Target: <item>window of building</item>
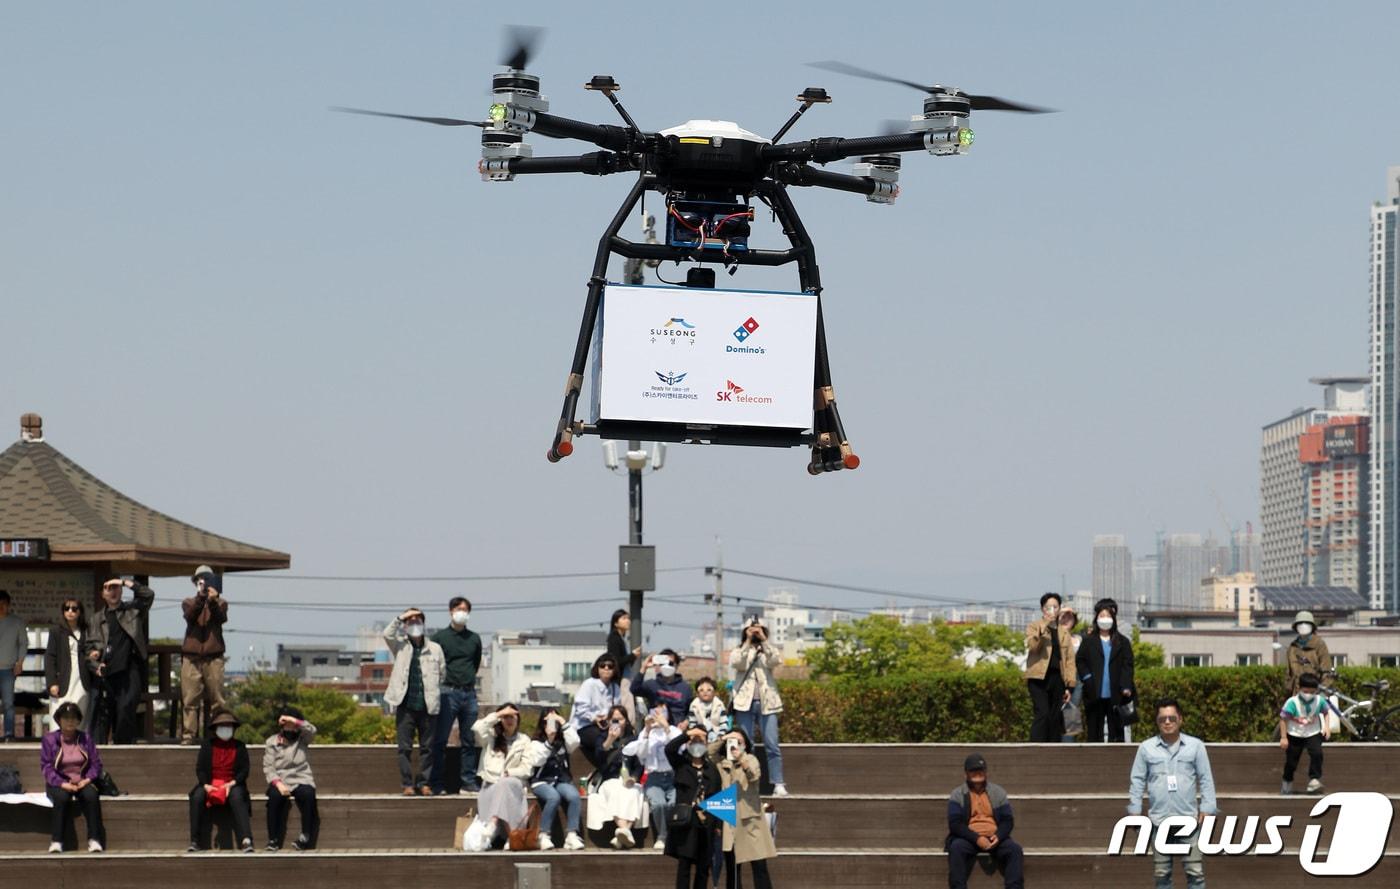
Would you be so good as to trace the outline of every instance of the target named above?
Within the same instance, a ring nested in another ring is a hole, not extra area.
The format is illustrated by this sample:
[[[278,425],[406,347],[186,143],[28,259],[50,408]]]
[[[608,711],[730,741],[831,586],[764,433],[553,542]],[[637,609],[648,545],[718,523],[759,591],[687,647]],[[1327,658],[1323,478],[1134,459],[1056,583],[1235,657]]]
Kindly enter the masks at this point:
[[[326,656],[314,656],[312,662],[313,665],[329,665],[329,658]]]
[[[384,673],[384,669],[376,668],[372,670],[372,676],[374,680],[382,680],[385,678]]]
[[[1236,666],[1257,666],[1262,664],[1262,656],[1259,654],[1236,654]]]
[[[586,662],[573,662],[564,664],[564,669],[563,678],[565,682],[580,682],[590,677],[591,665]]]
[[[525,664],[523,667],[524,672],[529,673],[538,673],[542,672],[542,665],[538,664]]]
[[[1347,662],[1347,654],[1331,654],[1331,664],[1333,668],[1345,666]]]
[[[1390,668],[1395,668],[1400,667],[1400,655],[1372,655],[1370,659],[1371,667]]]
[[[1180,654],[1173,656],[1173,667],[1206,667],[1211,666],[1212,660],[1212,656],[1208,654]]]
[[[291,665],[296,666],[302,666],[302,657],[298,655],[293,655],[290,659]]]

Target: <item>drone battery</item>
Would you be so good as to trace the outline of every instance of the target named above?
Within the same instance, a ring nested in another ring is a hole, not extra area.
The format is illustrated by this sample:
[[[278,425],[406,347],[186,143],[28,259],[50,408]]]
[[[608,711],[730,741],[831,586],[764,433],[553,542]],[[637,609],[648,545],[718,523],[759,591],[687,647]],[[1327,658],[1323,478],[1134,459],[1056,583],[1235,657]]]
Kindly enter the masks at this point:
[[[673,247],[708,250],[719,252],[742,252],[747,250],[753,214],[749,206],[734,203],[692,200],[676,200],[667,216],[667,244]]]

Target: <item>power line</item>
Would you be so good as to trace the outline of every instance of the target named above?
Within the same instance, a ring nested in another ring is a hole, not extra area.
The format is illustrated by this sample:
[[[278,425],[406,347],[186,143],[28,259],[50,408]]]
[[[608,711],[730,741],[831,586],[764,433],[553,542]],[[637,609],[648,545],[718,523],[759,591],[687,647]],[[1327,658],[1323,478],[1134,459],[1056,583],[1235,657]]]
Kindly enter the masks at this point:
[[[921,594],[898,590],[845,584],[819,580],[789,577],[725,567],[725,573],[775,581],[823,588],[931,602],[942,604],[965,605],[987,604],[972,600],[926,594]]]
[[[394,583],[422,582],[449,583],[489,582],[616,577],[619,572],[612,570],[599,572],[571,572],[493,575],[435,576],[369,576],[347,575],[281,575],[239,574],[236,580],[279,581],[375,582]],[[706,566],[684,566],[656,569],[658,573],[702,570]]]

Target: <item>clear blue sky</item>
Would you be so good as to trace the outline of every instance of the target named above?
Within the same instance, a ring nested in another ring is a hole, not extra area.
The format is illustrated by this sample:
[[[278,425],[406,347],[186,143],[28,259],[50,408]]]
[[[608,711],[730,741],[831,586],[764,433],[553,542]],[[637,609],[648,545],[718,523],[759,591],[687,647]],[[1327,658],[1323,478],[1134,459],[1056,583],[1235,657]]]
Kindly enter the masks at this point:
[[[14,440],[20,412],[41,411],[52,444],[140,500],[205,527],[293,553],[296,574],[465,574],[611,569],[625,533],[625,482],[603,470],[594,438],[559,466],[545,463],[597,235],[628,186],[628,178],[540,177],[503,185],[478,182],[476,133],[327,113],[332,104],[477,118],[508,20],[551,25],[536,69],[557,112],[612,123],[606,103],[580,86],[594,72],[615,75],[632,114],[648,129],[711,116],[772,133],[805,85],[825,85],[837,101],[810,113],[792,135],[859,134],[919,110],[917,93],[802,67],[829,58],[1063,109],[1057,116],[976,115],[977,145],[967,158],[910,157],[894,208],[831,192],[795,194],[820,251],[836,388],[863,468],[813,480],[803,452],[679,447],[648,485],[647,535],[666,566],[706,564],[720,534],[731,566],[974,598],[1032,597],[1044,588],[1088,585],[1090,535],[1121,530],[1141,552],[1155,531],[1218,529],[1215,489],[1234,523],[1256,516],[1259,426],[1315,398],[1308,376],[1366,371],[1366,212],[1400,154],[1395,3],[1301,4],[756,4],[727,19],[695,7],[539,3],[519,12],[467,4],[249,3],[215,6],[166,3],[11,4],[0,32],[0,78],[9,86],[0,131],[0,310],[6,335],[0,418]],[[239,600],[418,601],[440,612],[452,585],[320,585],[241,580],[229,585],[235,624],[270,632],[349,632],[366,615],[239,609]],[[608,597],[616,584],[603,580],[470,587],[478,603]],[[480,613],[478,629],[546,624],[540,612]],[[603,618],[609,604],[545,610],[550,625]],[[709,587],[698,571],[667,575],[665,594],[694,595]],[[737,286],[790,286],[794,278],[744,270]],[[768,584],[731,578],[731,591],[760,597]],[[668,620],[698,624],[701,611],[671,608]],[[535,139],[537,154],[582,148]],[[681,642],[689,631],[661,628],[654,638]]]

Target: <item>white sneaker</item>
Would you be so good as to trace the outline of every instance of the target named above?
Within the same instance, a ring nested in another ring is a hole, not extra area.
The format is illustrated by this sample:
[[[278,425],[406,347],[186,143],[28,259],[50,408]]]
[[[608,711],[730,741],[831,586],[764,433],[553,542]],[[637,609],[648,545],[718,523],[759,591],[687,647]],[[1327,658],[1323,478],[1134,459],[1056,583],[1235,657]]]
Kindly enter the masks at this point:
[[[629,829],[624,828],[617,831],[616,836],[620,841],[622,848],[629,849],[634,848],[636,844],[635,839]]]
[[[63,853],[63,848],[62,843],[58,842],[51,842],[48,847],[48,853]]]
[[[553,849],[554,845],[550,836],[544,833],[540,833],[538,845],[540,851],[548,851]]]
[[[563,849],[571,851],[577,851],[585,849],[585,845],[578,833],[571,832],[567,834],[563,844]]]
[[[659,839],[654,842],[652,849],[659,851],[664,850],[666,845],[665,840]]]
[[[1314,778],[1309,781],[1306,788],[1308,793],[1318,793],[1323,787],[1322,782],[1318,779]]]
[[[786,797],[790,795],[784,783],[779,783],[774,785],[774,790],[773,795],[777,797]]]
[[[623,847],[621,841],[620,831],[615,833],[609,842],[609,845],[615,850],[621,850]]]
[[[89,853],[100,853],[104,852],[104,847],[97,839],[89,839],[87,848]]]

